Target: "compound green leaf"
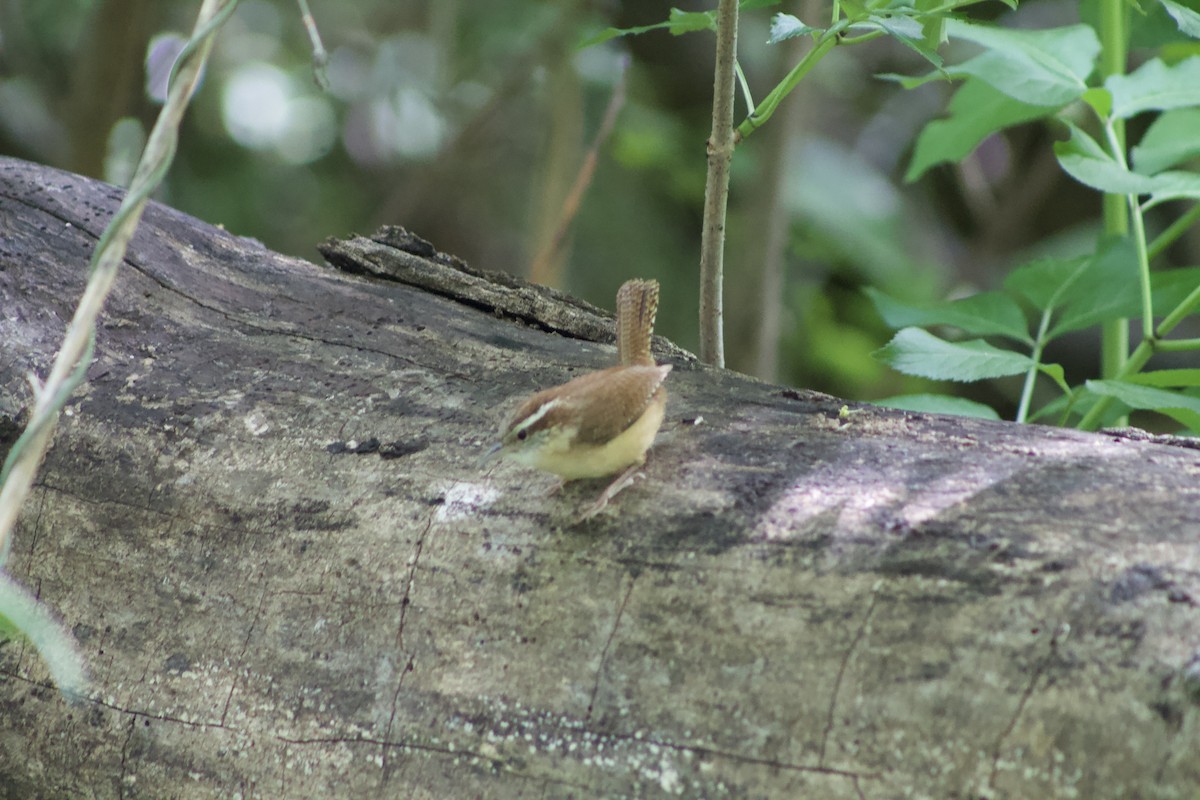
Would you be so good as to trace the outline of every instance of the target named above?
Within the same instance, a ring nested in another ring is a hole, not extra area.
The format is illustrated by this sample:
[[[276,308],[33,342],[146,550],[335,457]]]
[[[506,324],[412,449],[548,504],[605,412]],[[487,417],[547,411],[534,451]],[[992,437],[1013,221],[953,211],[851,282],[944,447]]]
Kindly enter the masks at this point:
[[[951,37],[971,41],[987,48],[986,52],[946,71],[953,75],[977,77],[1012,98],[1031,105],[1060,107],[1080,97],[1087,89],[1086,80],[1093,70],[1101,46],[1093,28],[1082,24],[1042,30],[1024,30],[1006,29],[951,19],[946,22],[946,32]]]
[[[1129,75],[1112,75],[1104,83],[1113,96],[1113,116],[1126,119],[1148,110],[1167,110],[1200,105],[1200,56],[1194,56],[1169,67],[1159,58],[1151,59]]]
[[[1109,320],[1138,316],[1141,312],[1141,299],[1137,273],[1137,256],[1133,245],[1127,238],[1109,239],[1087,263],[1085,268],[1063,292],[1062,310],[1047,335],[1052,338],[1067,332],[1082,329]]]
[[[1157,117],[1132,151],[1132,161],[1138,172],[1149,175],[1163,171],[1200,154],[1200,110],[1189,108],[1168,111]]]
[[[920,305],[898,300],[872,287],[864,290],[886,323],[894,328],[941,325],[957,327],[969,334],[978,336],[1001,335],[1023,342],[1031,342],[1028,332],[1028,324],[1024,314],[1017,302],[1007,295],[999,292],[986,292],[951,301]]]
[[[1200,14],[1184,5],[1173,0],[1160,0],[1165,9],[1176,22],[1181,32],[1194,38],[1200,38]]]
[[[1003,284],[1005,289],[1022,295],[1039,310],[1043,311],[1056,309],[1069,298],[1068,289],[1086,271],[1089,261],[1087,256],[1068,259],[1054,258],[1040,259],[1020,267],[1010,272]]]
[[[1072,123],[1066,123],[1071,131],[1071,140],[1055,142],[1054,150],[1060,165],[1069,175],[1085,185],[1106,193],[1143,195],[1152,193],[1158,186],[1155,178],[1130,171],[1119,163],[1086,133]]]
[[[1172,418],[1191,430],[1200,431],[1200,398],[1181,393],[1155,387],[1141,385],[1121,380],[1095,380],[1086,382],[1086,389],[1097,395],[1113,397],[1133,409],[1156,411]]]
[[[919,328],[905,328],[897,333],[885,347],[875,352],[875,357],[902,373],[938,380],[967,382],[1018,374],[1026,371],[1033,364],[1030,358],[1022,354],[997,348],[980,339],[961,342],[950,342],[939,338]]]
[[[949,104],[947,117],[931,121],[923,129],[917,140],[905,180],[914,181],[932,167],[945,162],[958,162],[973,151],[988,135],[1005,128],[1050,114],[1056,108],[1028,104],[1014,99],[981,80],[970,77],[955,93]]]
[[[622,29],[613,27],[604,29],[583,40],[579,45],[580,49],[605,42],[615,38],[631,35],[639,35],[656,30],[667,29],[674,35],[703,30],[716,30],[715,12],[686,12],[672,7],[668,20],[653,24]]]
[[[1181,199],[1200,199],[1200,174],[1181,171],[1167,171],[1154,176],[1155,185],[1150,198],[1144,205],[1144,211],[1166,201]]]
[[[807,25],[791,14],[777,13],[772,18],[769,34],[768,44],[775,44],[792,38],[821,32],[821,30]]]
[[[899,15],[892,16],[886,15],[870,15],[869,21],[898,41],[911,49],[939,69],[943,66],[943,60],[934,47],[929,46],[925,39],[925,32],[921,24],[910,17]]]

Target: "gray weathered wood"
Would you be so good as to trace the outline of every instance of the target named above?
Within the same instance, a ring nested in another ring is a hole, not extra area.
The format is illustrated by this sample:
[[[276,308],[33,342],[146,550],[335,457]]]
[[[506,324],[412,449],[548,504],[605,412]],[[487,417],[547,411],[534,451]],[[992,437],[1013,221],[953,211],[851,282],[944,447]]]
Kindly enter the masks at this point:
[[[613,348],[564,334],[609,337],[606,317],[515,282],[456,272],[453,258],[396,251],[397,230],[324,248],[330,259],[365,276],[289,258],[160,206],[150,206],[109,304],[89,382],[68,408],[17,534],[8,570],[42,597],[76,633],[91,670],[91,697],[70,706],[50,687],[41,661],[19,642],[0,645],[0,798],[425,797],[1195,798],[1200,790],[1200,550],[1200,451],[1103,436],[856,407],[840,419],[841,401],[712,370],[659,341],[659,356],[673,363],[667,422],[640,480],[593,521],[573,523],[601,481],[545,496],[554,480],[505,464],[481,471],[475,462],[511,403],[527,392],[610,362]],[[114,188],[14,160],[0,160],[0,454],[11,444],[12,419],[29,400],[26,372],[44,373],[84,280],[89,251],[120,196]],[[386,279],[418,271],[428,290]]]

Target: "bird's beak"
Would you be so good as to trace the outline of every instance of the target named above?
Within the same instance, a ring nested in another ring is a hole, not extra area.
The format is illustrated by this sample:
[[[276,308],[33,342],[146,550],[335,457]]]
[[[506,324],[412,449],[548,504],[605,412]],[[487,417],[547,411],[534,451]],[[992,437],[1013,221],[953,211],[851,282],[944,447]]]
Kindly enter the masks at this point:
[[[479,460],[478,465],[481,468],[498,455],[501,451],[503,447],[503,442],[497,442],[489,448]]]

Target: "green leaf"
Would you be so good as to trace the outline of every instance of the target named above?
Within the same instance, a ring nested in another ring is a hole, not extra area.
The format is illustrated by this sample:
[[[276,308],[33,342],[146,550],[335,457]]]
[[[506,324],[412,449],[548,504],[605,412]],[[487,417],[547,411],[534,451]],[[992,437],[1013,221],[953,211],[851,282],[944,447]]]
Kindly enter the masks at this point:
[[[910,90],[934,81],[946,80],[951,74],[950,71],[943,70],[939,71],[934,71],[922,76],[909,76],[892,73],[879,73],[874,76],[878,79],[898,83],[902,88]]]
[[[1041,30],[1011,30],[951,19],[946,22],[946,31],[951,37],[968,40],[987,48],[986,52],[946,71],[953,75],[977,77],[1012,98],[1031,105],[1060,107],[1080,97],[1087,90],[1086,80],[1093,70],[1101,47],[1093,28],[1084,24]]]
[[[1041,311],[1053,310],[1067,300],[1066,290],[1086,271],[1089,261],[1087,256],[1068,259],[1052,258],[1040,259],[1020,267],[1010,272],[1003,285],[1005,289],[1022,295]]]
[[[1071,389],[1065,378],[1065,371],[1062,366],[1056,363],[1044,363],[1038,365],[1038,370],[1052,379],[1064,394],[1069,394]]]
[[[1106,193],[1139,195],[1152,193],[1156,187],[1155,178],[1130,171],[1119,163],[1086,133],[1076,126],[1068,122],[1071,133],[1071,140],[1054,143],[1054,150],[1061,167],[1076,180],[1090,187]]]
[[[1041,420],[1048,420],[1048,424],[1067,425],[1072,417],[1078,418],[1087,412],[1097,401],[1098,397],[1082,390],[1062,395],[1048,402],[1030,415],[1027,421],[1034,422]],[[1118,414],[1114,413],[1113,418]]]
[[[819,29],[810,27],[792,15],[782,13],[778,13],[773,16],[770,28],[768,44],[775,44],[795,37],[823,32]]]
[[[1048,333],[1049,338],[1110,320],[1140,315],[1141,304],[1136,262],[1137,256],[1132,242],[1125,238],[1108,239],[1063,293],[1064,304],[1061,313]]]
[[[911,394],[892,397],[874,401],[875,405],[890,408],[925,413],[943,414],[978,418],[992,420],[999,420],[1000,416],[994,409],[984,404],[967,399],[944,395],[924,394]]]
[[[0,572],[0,627],[16,631],[31,642],[48,666],[51,677],[62,692],[69,697],[76,697],[86,690],[85,667],[70,633],[57,622],[44,604],[2,572]]]
[[[639,35],[656,30],[667,29],[674,35],[703,30],[716,30],[715,14],[711,12],[686,12],[672,8],[667,21],[641,26],[622,29],[612,27],[604,29],[583,40],[579,45],[580,49],[605,42],[615,38],[631,35]]]
[[[897,333],[885,347],[875,352],[875,357],[902,373],[939,380],[967,382],[1018,374],[1026,371],[1032,363],[1031,359],[1024,355],[994,347],[980,339],[954,343],[943,340],[919,328],[905,328]]]
[[[1138,172],[1149,175],[1153,175],[1200,154],[1200,136],[1196,136],[1200,128],[1200,109],[1188,109],[1167,111],[1156,118],[1132,152],[1132,160]]]
[[[778,5],[783,0],[740,0],[739,5],[739,10],[749,10],[768,7]]]
[[[1193,10],[1173,0],[1160,0],[1163,6],[1177,24],[1180,31],[1194,38],[1200,38],[1200,14]]]
[[[619,37],[627,35],[640,33],[660,27],[656,26],[646,26],[641,29],[620,29],[613,27],[605,28],[585,38],[578,43],[577,48],[582,49],[600,44]]]
[[[638,35],[655,30],[664,29],[670,26],[669,21],[650,25],[621,29],[613,27],[606,28],[584,39],[577,45],[580,49],[604,43],[612,39],[629,35]]]
[[[1133,409],[1150,410],[1169,416],[1191,430],[1200,431],[1200,399],[1186,394],[1148,386],[1143,386],[1123,380],[1095,380],[1086,382],[1086,388],[1093,393],[1103,396],[1113,397]]]
[[[1100,87],[1091,87],[1086,90],[1082,96],[1082,100],[1090,106],[1096,113],[1099,118],[1106,119],[1111,116],[1112,102],[1112,95],[1108,90]]]
[[[1028,323],[1020,307],[1011,297],[999,292],[987,292],[952,301],[925,305],[917,305],[897,300],[872,287],[863,290],[872,301],[883,320],[893,328],[940,325],[953,326],[975,336],[1002,335],[1027,343],[1032,341],[1028,334]]]
[[[603,43],[615,38],[630,35],[638,35],[655,30],[664,29],[670,27],[669,21],[649,25],[624,29],[612,27],[606,28],[581,41],[578,46],[580,49]]]
[[[1185,300],[1200,284],[1200,267],[1191,267],[1151,273],[1152,295],[1152,302],[1156,317],[1164,316]]]
[[[1113,96],[1113,116],[1127,119],[1147,110],[1165,110],[1200,105],[1200,57],[1192,57],[1169,67],[1159,58],[1151,59],[1129,75],[1112,75],[1104,83]]]
[[[1155,184],[1149,200],[1144,203],[1143,210],[1147,210],[1164,202],[1179,199],[1200,199],[1200,177],[1197,173],[1178,171],[1161,172],[1153,178]]]
[[[840,5],[846,19],[853,21],[857,21],[868,16],[868,11],[867,4],[858,0],[841,0]]]
[[[947,40],[945,29],[946,15],[936,12],[941,6],[942,0],[916,0],[916,9],[923,14],[921,18],[922,34],[922,40],[926,47],[935,51]]]
[[[686,33],[707,30],[716,31],[716,16],[714,11],[700,12],[686,12],[676,8],[671,8],[668,20],[668,28],[673,35],[680,35]]]
[[[1200,199],[1200,174],[1182,171],[1161,172],[1152,176],[1132,171],[1122,166],[1086,133],[1070,122],[1065,122],[1072,133],[1069,141],[1055,143],[1054,149],[1061,167],[1076,180],[1099,191],[1115,194],[1151,195],[1142,208],[1147,210],[1161,203],[1177,199]]]
[[[1027,104],[1014,99],[981,80],[970,78],[955,93],[948,106],[948,117],[929,122],[918,137],[911,162],[905,177],[905,181],[914,181],[935,165],[945,162],[957,162],[974,150],[988,135],[1007,127],[1048,115],[1055,108]]]
[[[941,69],[943,61],[940,55],[924,41],[924,32],[921,25],[910,17],[904,16],[873,15],[869,16],[869,21],[895,39],[911,49],[937,68]]]

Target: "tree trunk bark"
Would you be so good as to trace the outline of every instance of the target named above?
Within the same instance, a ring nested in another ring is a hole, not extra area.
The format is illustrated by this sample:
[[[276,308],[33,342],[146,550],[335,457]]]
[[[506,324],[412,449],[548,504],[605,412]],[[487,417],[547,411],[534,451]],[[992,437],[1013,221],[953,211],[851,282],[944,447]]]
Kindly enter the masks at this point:
[[[610,316],[551,292],[471,269],[395,228],[322,247],[333,268],[311,265],[152,203],[109,302],[87,384],[69,404],[18,528],[7,568],[73,629],[91,670],[90,694],[71,705],[52,688],[36,652],[16,641],[0,646],[0,798],[427,797],[1195,798],[1200,789],[1200,450],[1153,441],[884,410],[767,384],[713,368],[656,339],[657,357],[673,364],[667,420],[640,480],[593,520],[574,522],[604,481],[546,494],[554,479],[512,465],[476,466],[507,410],[526,393],[613,362]],[[0,458],[12,443],[32,371],[44,374],[84,282],[90,249],[120,199],[119,189],[19,161],[0,159]]]

